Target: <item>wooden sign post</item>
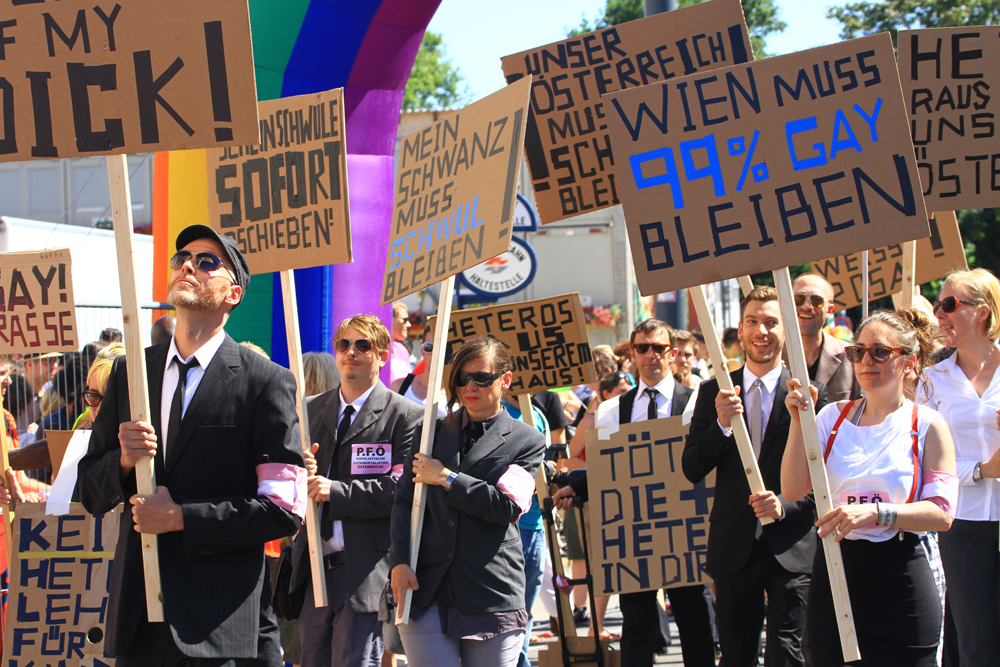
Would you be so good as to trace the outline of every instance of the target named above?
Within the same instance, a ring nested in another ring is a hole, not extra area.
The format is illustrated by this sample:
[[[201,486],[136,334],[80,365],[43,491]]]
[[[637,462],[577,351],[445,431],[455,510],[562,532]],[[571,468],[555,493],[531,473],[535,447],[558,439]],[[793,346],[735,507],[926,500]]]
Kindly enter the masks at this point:
[[[278,272],[281,285],[289,364],[296,381],[296,411],[299,418],[301,445],[304,452],[311,448],[311,433],[305,403],[305,389],[294,270],[353,261],[346,161],[346,130],[343,109],[343,89],[338,89],[266,101],[258,105],[263,127],[281,125],[282,118],[307,117],[314,124],[311,135],[265,132],[259,145],[230,149],[210,149],[206,151],[208,187],[210,224],[219,232],[234,239],[247,259],[251,274]],[[319,502],[308,500],[305,526],[315,607],[328,607],[320,525],[321,515]],[[313,181],[310,192],[295,184],[294,172],[303,176],[308,162]]]
[[[910,241],[903,244],[903,269],[902,282],[901,303],[900,307],[907,308],[912,307],[915,293],[917,286],[915,275],[916,253],[916,241]]]
[[[420,453],[430,456],[432,452],[437,420],[437,410],[442,381],[446,355],[439,352],[431,356],[430,366],[425,372],[429,373],[427,391],[421,436]],[[434,350],[440,351],[445,349],[448,335],[448,327],[454,292],[455,277],[453,275],[446,278],[439,286],[440,291],[438,300],[437,317],[433,340]],[[426,485],[417,482],[414,489],[411,513],[410,549],[410,567],[416,573],[426,504]],[[397,625],[408,625],[412,600],[412,590],[407,590],[404,600],[400,602],[400,610],[395,621]]]
[[[146,342],[140,322],[136,272],[134,257],[134,237],[126,155],[107,156],[110,190],[119,275],[121,286],[122,307],[131,417],[133,421],[149,422],[151,418],[147,382],[145,351]],[[158,551],[157,535],[143,533],[141,537],[148,618],[150,622],[164,622]],[[136,464],[135,471],[138,495],[153,495],[156,490],[154,466],[152,457],[140,457]]]
[[[839,542],[835,540],[836,534],[832,532],[823,539],[823,546],[840,636],[844,660],[849,663],[861,658]],[[792,289],[792,283],[788,268],[773,271],[786,337],[786,345],[791,374],[802,383],[804,389],[809,386],[808,366],[802,344]],[[809,408],[801,413],[801,425],[804,443],[818,516],[823,516],[834,508],[824,461],[824,452],[820,442],[814,406],[810,400]]]
[[[696,286],[690,290],[712,363],[716,370],[716,378],[721,390],[731,392],[736,390],[725,362],[725,356],[715,326],[704,291],[704,286]],[[752,445],[747,425],[743,418],[731,420],[734,436],[751,492],[754,494],[766,491],[766,489]],[[759,520],[763,526],[774,522],[770,517],[764,517]],[[745,281],[750,282],[748,276]]]

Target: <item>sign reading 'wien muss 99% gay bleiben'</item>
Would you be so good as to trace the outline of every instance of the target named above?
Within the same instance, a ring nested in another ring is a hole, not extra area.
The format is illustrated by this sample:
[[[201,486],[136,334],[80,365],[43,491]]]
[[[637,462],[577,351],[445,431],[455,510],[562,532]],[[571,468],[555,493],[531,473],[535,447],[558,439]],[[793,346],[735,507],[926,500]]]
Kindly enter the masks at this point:
[[[891,40],[882,34],[607,95],[610,134],[640,293],[652,294],[775,269],[830,256],[926,237],[929,232]]]

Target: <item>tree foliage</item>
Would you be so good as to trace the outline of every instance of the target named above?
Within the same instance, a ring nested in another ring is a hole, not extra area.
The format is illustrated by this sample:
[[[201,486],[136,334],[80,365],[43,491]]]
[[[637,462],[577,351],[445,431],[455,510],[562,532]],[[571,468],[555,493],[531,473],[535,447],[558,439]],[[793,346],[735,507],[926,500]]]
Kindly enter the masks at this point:
[[[768,35],[785,30],[787,25],[778,18],[778,9],[775,0],[741,0],[752,45],[757,58],[766,57],[765,44]],[[568,36],[574,36],[644,17],[643,0],[606,0],[605,9],[590,22],[584,15],[578,27],[567,31]],[[706,0],[678,0],[678,8],[699,4]]]
[[[429,109],[441,110],[461,107],[468,103],[470,97],[467,87],[462,85],[464,78],[457,67],[447,59],[442,35],[428,31],[424,35],[404,92],[402,110],[407,111]]]
[[[828,10],[827,16],[842,22],[841,38],[848,39],[886,31],[890,31],[895,42],[897,30],[921,28],[1000,24],[1000,0],[885,0],[855,2]],[[958,218],[969,264],[983,267],[1000,276],[1000,237],[995,230],[1000,229],[1000,211],[996,209],[958,211]],[[925,296],[929,296],[925,285]]]

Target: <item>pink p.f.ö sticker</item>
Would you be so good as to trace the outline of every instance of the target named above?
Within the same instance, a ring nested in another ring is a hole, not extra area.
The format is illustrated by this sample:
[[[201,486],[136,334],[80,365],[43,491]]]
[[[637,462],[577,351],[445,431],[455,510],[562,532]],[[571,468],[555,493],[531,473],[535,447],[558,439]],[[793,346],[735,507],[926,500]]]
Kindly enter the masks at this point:
[[[376,475],[389,473],[392,468],[392,448],[390,444],[382,443],[373,444],[352,444],[351,475]]]

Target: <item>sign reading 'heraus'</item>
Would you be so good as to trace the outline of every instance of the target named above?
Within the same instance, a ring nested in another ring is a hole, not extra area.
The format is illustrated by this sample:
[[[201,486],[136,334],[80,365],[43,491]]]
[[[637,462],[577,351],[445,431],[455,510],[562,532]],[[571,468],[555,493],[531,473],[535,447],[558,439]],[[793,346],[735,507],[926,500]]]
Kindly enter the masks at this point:
[[[530,76],[456,112],[443,116],[433,124],[402,139],[394,194],[395,202],[382,296],[383,305],[420,290],[507,251],[510,243],[518,177],[521,163],[530,81]]]
[[[911,124],[912,139],[927,207],[931,211],[997,207],[1000,203],[1000,135],[996,133],[997,92],[1000,87],[1000,41],[997,27],[968,26],[959,28],[942,28],[902,31],[898,33],[898,67]]]
[[[599,439],[597,429],[587,432],[586,450],[588,469],[590,532],[587,536],[596,595],[605,595],[701,584],[710,580],[705,570],[710,515],[715,485],[715,471],[697,484],[692,484],[683,476],[681,458],[688,429],[679,416],[624,425],[607,439]]]
[[[548,223],[620,203],[613,157],[607,130],[607,108],[601,97],[604,93],[646,85],[697,72],[743,63],[754,58],[739,0],[716,0],[626,23],[504,57],[501,64],[508,83],[532,74],[531,106],[525,143],[525,151],[541,221]]]
[[[450,317],[445,363],[444,378],[450,377],[453,356],[467,340],[481,336],[491,336],[499,340],[509,348],[514,368],[511,393],[518,394],[589,383],[597,380],[579,294],[571,293],[527,302],[456,311]],[[435,327],[437,316],[430,318],[428,326]]]
[[[882,34],[607,95],[611,137],[640,293],[652,294],[775,269],[823,257],[926,237],[928,228],[890,36]]]
[[[76,325],[76,318],[70,252],[68,248],[40,251],[0,253],[0,354],[24,354],[44,352],[70,352],[80,348]]]
[[[206,150],[210,222],[214,228],[236,240],[254,274],[350,262],[352,258],[347,179],[343,89],[260,102],[261,144]]]
[[[258,137],[255,84],[247,0],[172,0],[168,2],[97,3],[83,0],[14,0],[0,10],[0,162],[257,143]]]

